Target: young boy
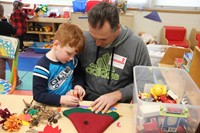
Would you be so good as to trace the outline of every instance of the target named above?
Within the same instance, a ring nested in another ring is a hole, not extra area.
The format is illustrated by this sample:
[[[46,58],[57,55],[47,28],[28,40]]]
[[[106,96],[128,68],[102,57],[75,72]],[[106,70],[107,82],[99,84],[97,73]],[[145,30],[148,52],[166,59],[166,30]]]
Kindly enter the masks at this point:
[[[82,100],[85,95],[85,90],[80,86],[84,83],[79,79],[75,79],[81,76],[79,72],[78,72],[78,68],[76,68],[78,61],[74,56],[79,52],[83,51],[84,47],[84,43],[85,39],[82,30],[75,25],[71,24],[63,23],[59,27],[55,35],[52,49],[45,55],[40,59],[34,68],[33,73],[33,98],[38,102],[50,105],[58,106],[63,105],[71,106],[75,106],[79,105],[79,101]],[[72,89],[75,84],[73,91]],[[75,74],[76,72],[79,74]],[[73,81],[73,86],[72,84]]]

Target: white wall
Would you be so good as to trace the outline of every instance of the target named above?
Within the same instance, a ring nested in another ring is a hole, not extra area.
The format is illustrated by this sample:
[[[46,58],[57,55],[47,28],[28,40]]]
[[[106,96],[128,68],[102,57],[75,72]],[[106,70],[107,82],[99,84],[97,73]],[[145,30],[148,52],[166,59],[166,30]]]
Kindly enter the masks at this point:
[[[133,14],[134,16],[134,33],[145,32],[157,37],[156,39],[159,43],[161,29],[164,25],[183,26],[187,29],[187,37],[189,38],[190,33],[192,28],[195,28],[200,29],[200,14],[192,14],[174,13],[166,13],[160,12],[158,13],[162,21],[162,23],[154,21],[144,18],[144,16],[149,14],[151,12],[141,11],[127,11],[128,14]],[[5,13],[4,11],[5,16],[9,15],[12,11],[12,4],[2,4],[4,5]],[[49,9],[53,9],[57,8],[61,13],[61,15],[63,14],[63,10],[64,6],[61,7],[49,6]]]
[[[189,37],[190,33],[192,28],[195,28],[200,29],[200,15],[198,14],[192,14],[174,13],[158,13],[162,21],[162,23],[154,21],[145,18],[143,17],[147,15],[151,12],[139,11],[132,11],[128,13],[132,13],[134,16],[134,29],[136,33],[141,32],[145,32],[157,37],[156,40],[158,41],[160,40],[160,36],[161,28],[166,25],[173,26],[184,26],[187,30],[187,37]]]

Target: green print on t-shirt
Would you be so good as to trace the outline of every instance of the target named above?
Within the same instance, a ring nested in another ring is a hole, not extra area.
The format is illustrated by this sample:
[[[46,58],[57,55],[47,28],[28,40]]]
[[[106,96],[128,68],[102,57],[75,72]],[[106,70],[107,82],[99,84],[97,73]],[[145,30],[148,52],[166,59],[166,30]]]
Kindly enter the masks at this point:
[[[109,62],[110,56],[107,52],[107,54],[104,54],[100,59],[99,57],[96,63],[97,64],[92,63],[86,68],[86,72],[97,77],[106,78],[104,79],[109,79],[110,65],[108,64]],[[116,72],[115,74],[115,70],[113,66],[112,68],[111,79],[114,80],[119,80],[119,76]]]

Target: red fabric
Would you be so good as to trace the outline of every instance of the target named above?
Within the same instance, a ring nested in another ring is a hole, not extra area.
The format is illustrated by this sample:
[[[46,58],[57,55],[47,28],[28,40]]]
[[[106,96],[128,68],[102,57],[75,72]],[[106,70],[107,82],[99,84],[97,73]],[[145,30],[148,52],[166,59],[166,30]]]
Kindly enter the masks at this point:
[[[77,112],[70,114],[68,117],[72,122],[76,129],[77,129],[78,133],[103,133],[114,121],[114,120],[111,116],[105,115],[101,115],[93,113],[82,113]]]
[[[200,34],[196,34],[196,38],[198,42],[198,46],[200,49]]]
[[[166,37],[168,41],[183,41],[186,33],[186,29],[184,27],[172,26],[165,26],[166,32],[166,36],[164,37]]]

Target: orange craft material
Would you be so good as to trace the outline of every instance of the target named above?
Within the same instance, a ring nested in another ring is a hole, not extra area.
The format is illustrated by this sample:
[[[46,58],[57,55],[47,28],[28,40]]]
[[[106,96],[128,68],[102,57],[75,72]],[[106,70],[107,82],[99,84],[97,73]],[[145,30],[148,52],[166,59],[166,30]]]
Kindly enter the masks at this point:
[[[15,66],[14,69],[14,78],[11,90],[10,90],[9,94],[12,94],[14,91],[16,87],[17,81],[17,70]]]

